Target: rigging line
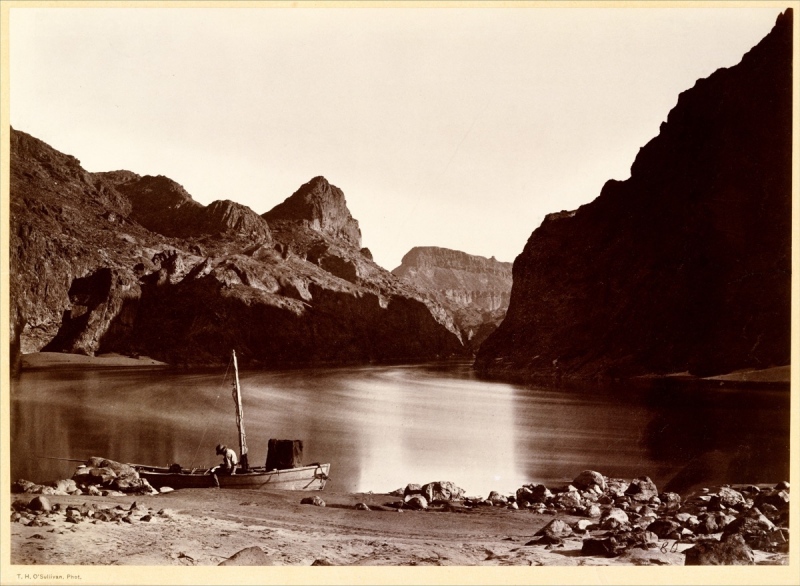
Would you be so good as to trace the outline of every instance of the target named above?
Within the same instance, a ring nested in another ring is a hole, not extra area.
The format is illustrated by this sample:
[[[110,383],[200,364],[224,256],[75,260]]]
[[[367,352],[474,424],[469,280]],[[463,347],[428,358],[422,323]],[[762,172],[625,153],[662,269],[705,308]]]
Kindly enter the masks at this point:
[[[189,466],[190,469],[194,467],[193,465],[198,453],[201,446],[203,445],[208,428],[208,425],[204,425],[203,432]],[[224,374],[223,375],[220,385],[221,387],[223,385],[228,375],[229,370],[232,363],[232,357],[230,357]],[[218,390],[211,413],[214,413],[216,406],[221,394],[219,390]]]

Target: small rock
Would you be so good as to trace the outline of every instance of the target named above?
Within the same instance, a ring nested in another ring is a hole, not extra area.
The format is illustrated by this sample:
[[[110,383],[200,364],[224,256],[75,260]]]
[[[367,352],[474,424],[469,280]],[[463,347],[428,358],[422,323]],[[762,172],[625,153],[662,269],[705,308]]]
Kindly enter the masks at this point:
[[[574,529],[581,532],[587,531],[591,527],[596,526],[595,522],[588,519],[580,519],[574,524]]]
[[[584,515],[591,518],[596,518],[601,516],[602,512],[601,507],[594,503],[583,508],[583,513]]]
[[[358,510],[370,511],[370,510],[369,506],[362,502],[355,504],[355,509]]]
[[[321,497],[317,496],[311,497],[306,497],[301,500],[301,504],[310,504],[316,506],[323,507],[327,506],[325,502]]]
[[[259,547],[253,546],[241,550],[217,565],[222,566],[269,566],[274,565],[274,561]]]
[[[790,487],[790,482],[785,480],[775,485],[774,489],[780,491],[788,491]]]
[[[517,502],[512,502],[506,507],[513,510],[518,510],[519,508]]]
[[[79,523],[82,519],[82,515],[78,510],[73,508],[74,509],[67,509],[66,514],[66,521],[73,523]]]
[[[691,548],[685,551],[685,565],[754,565],[754,554],[741,535],[737,534],[731,534],[720,541],[712,540],[703,540],[698,542]]]
[[[149,522],[152,520],[152,516],[149,514],[148,514],[141,517],[140,521],[145,522]]]
[[[166,486],[164,486],[159,489],[158,489],[160,494],[161,492],[162,494],[167,493],[174,491],[174,489],[170,487]]]

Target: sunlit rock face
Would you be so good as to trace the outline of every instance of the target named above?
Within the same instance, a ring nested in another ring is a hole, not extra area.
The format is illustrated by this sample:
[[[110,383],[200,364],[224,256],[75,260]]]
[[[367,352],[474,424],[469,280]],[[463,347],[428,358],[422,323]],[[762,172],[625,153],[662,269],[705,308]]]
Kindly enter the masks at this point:
[[[514,264],[511,298],[506,319],[481,347],[475,364],[480,374],[504,378],[627,376],[688,371],[702,375],[789,364],[790,338],[792,95],[792,10],[780,15],[773,30],[735,66],[717,71],[682,94],[657,135],[639,151],[626,181],[609,181],[595,200],[574,211],[551,214],[534,232]]]
[[[10,236],[12,321],[10,334],[14,365],[19,354],[42,350],[88,354],[110,352],[147,356],[173,364],[198,365],[225,363],[234,348],[243,364],[270,366],[379,361],[424,361],[466,355],[459,333],[448,313],[436,302],[373,262],[368,250],[361,248],[359,227],[346,207],[343,192],[316,177],[276,209],[274,231],[267,220],[247,207],[227,200],[200,205],[176,182],[166,177],[140,176],[128,170],[89,174],[76,159],[27,134],[11,129],[11,161]]]
[[[437,247],[415,247],[403,257],[400,266],[391,271],[397,276],[427,292],[441,303],[453,316],[454,321],[461,331],[463,340],[473,350],[477,350],[481,343],[502,321],[509,303],[512,277],[511,272],[512,264],[501,262],[495,259],[472,255],[459,251]]]

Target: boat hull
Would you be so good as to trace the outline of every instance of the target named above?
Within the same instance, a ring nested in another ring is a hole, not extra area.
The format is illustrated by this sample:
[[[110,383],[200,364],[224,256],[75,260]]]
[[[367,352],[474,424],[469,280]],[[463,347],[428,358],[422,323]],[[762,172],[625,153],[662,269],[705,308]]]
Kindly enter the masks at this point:
[[[137,467],[140,477],[145,479],[156,489],[167,487],[175,489],[190,488],[225,488],[303,491],[323,490],[328,479],[330,464],[326,463],[288,469],[267,471],[262,468],[251,469],[247,472],[241,472],[233,475],[213,474],[206,470],[195,471],[184,469],[180,472],[172,472],[168,468],[141,466]]]

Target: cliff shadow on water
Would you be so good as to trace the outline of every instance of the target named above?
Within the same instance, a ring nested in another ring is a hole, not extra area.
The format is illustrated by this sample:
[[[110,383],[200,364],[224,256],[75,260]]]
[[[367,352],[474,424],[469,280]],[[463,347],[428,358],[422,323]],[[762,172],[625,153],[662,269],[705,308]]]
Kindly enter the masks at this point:
[[[659,489],[684,494],[714,484],[777,482],[789,477],[790,392],[787,384],[747,385],[717,381],[661,378],[608,381],[563,380],[556,382],[520,385],[517,417],[530,424],[540,419],[542,427],[523,436],[528,445],[521,446],[521,453],[553,452],[552,469],[571,473],[576,464],[558,462],[559,458],[578,460],[587,467],[612,477],[628,478],[646,475],[656,481]],[[547,413],[546,402],[556,404],[551,415]],[[552,427],[563,430],[548,438]],[[550,424],[548,417],[564,421]],[[534,413],[544,406],[545,413]]]

